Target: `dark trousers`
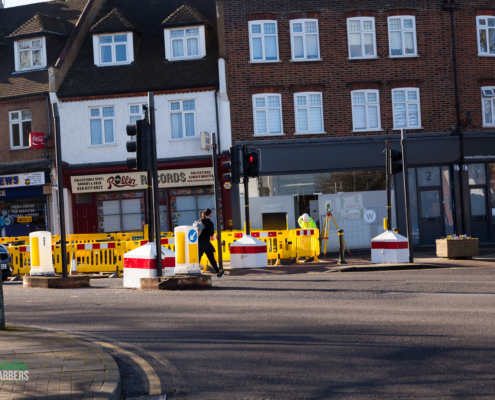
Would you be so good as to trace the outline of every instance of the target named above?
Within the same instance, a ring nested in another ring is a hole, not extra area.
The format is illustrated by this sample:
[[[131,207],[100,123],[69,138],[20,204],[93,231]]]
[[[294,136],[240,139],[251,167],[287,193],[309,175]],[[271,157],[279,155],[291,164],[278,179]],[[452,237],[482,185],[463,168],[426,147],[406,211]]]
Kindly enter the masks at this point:
[[[220,272],[216,261],[214,255],[213,247],[212,246],[209,250],[205,251],[200,251],[199,254],[199,259],[200,261],[204,253],[207,257],[210,263],[213,267],[217,274]]]

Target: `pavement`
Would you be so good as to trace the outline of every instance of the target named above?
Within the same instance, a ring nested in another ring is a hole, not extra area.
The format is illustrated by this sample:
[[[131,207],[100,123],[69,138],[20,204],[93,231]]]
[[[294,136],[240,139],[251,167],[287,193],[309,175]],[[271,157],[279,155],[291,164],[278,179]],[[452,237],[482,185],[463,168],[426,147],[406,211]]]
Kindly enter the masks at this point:
[[[49,331],[13,325],[7,325],[7,329],[0,332],[0,372],[9,370],[12,362],[15,369],[27,371],[28,375],[24,374],[11,376],[5,372],[0,377],[0,400],[36,398],[43,399],[106,399],[113,400],[120,399],[121,385],[121,379],[116,361],[99,347],[70,335]],[[23,380],[11,381],[19,377]]]
[[[284,275],[314,273],[351,272],[366,272],[394,270],[411,270],[418,269],[480,267],[493,267],[495,260],[495,248],[489,247],[485,248],[480,248],[480,252],[479,256],[469,259],[448,259],[438,258],[434,251],[423,250],[415,252],[413,262],[414,263],[372,264],[371,259],[371,250],[354,251],[350,256],[346,251],[345,256],[346,264],[339,265],[339,257],[335,254],[328,254],[324,258],[321,254],[318,262],[311,261],[306,262],[301,257],[300,264],[282,262],[286,265],[269,266],[265,268],[241,269],[230,268],[230,262],[224,262],[224,268],[226,275],[239,276],[262,275],[267,274]],[[210,266],[208,271],[213,272]]]

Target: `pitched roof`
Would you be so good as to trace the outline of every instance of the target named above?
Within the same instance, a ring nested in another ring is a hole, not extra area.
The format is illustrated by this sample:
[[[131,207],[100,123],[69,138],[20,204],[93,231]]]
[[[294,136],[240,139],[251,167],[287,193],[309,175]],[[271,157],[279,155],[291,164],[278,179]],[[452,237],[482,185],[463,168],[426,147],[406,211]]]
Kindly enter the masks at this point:
[[[1,53],[0,60],[0,98],[17,97],[47,93],[49,89],[48,71],[36,71],[18,74],[14,74],[14,50],[13,41],[19,38],[11,36],[20,29],[25,33],[35,34],[47,35],[46,31],[36,31],[36,29],[43,29],[60,33],[59,23],[63,26],[65,36],[56,35],[62,40],[58,46],[49,50],[47,62],[49,66],[57,60],[85,7],[89,0],[66,0],[43,2],[22,6],[0,9],[0,30],[3,34],[0,38],[0,43],[4,37],[5,46],[0,46]],[[40,14],[46,17],[38,19],[33,17]],[[37,28],[35,24],[40,24]]]
[[[117,6],[123,15],[130,15],[137,26],[143,31],[139,39],[134,41],[134,62],[128,65],[99,67],[94,64],[93,34],[87,35],[79,53],[58,92],[59,97],[70,97],[101,94],[132,93],[175,88],[204,87],[218,84],[218,43],[216,27],[216,11],[215,0],[189,0],[203,20],[207,19],[212,22],[212,27],[206,35],[206,57],[194,60],[174,61],[167,62],[165,58],[165,48],[162,21],[180,7],[182,0],[107,0],[101,13],[95,20],[99,20]]]
[[[162,27],[168,27],[183,26],[191,24],[205,24],[211,26],[213,25],[202,15],[198,11],[198,10],[187,3],[185,3],[176,10],[162,22]]]
[[[41,34],[53,34],[62,36],[66,36],[67,32],[60,18],[52,17],[47,15],[41,14],[37,14],[32,18],[17,29],[8,36],[11,37],[22,37]]]
[[[142,32],[133,21],[122,13],[118,8],[115,8],[102,18],[91,27],[89,31],[93,33],[106,32],[133,31],[140,33]]]

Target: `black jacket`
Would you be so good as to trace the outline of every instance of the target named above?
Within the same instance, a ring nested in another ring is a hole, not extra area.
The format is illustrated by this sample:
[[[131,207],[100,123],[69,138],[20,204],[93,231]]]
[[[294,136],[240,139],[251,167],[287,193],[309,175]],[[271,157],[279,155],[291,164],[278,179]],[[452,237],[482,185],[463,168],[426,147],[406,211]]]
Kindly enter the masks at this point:
[[[210,219],[206,219],[206,218],[201,220],[205,227],[202,232],[198,239],[199,243],[199,251],[201,252],[205,252],[209,250],[211,250],[215,251],[213,246],[210,241],[211,236],[215,235],[214,234],[214,227],[213,223]]]

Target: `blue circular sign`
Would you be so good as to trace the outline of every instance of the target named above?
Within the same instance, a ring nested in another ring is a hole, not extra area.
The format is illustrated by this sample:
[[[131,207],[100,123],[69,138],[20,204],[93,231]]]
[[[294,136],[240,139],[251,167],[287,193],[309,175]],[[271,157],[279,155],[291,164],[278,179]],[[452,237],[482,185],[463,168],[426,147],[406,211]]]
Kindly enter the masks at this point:
[[[191,243],[195,243],[198,237],[197,232],[194,230],[190,230],[188,234],[188,238]]]

